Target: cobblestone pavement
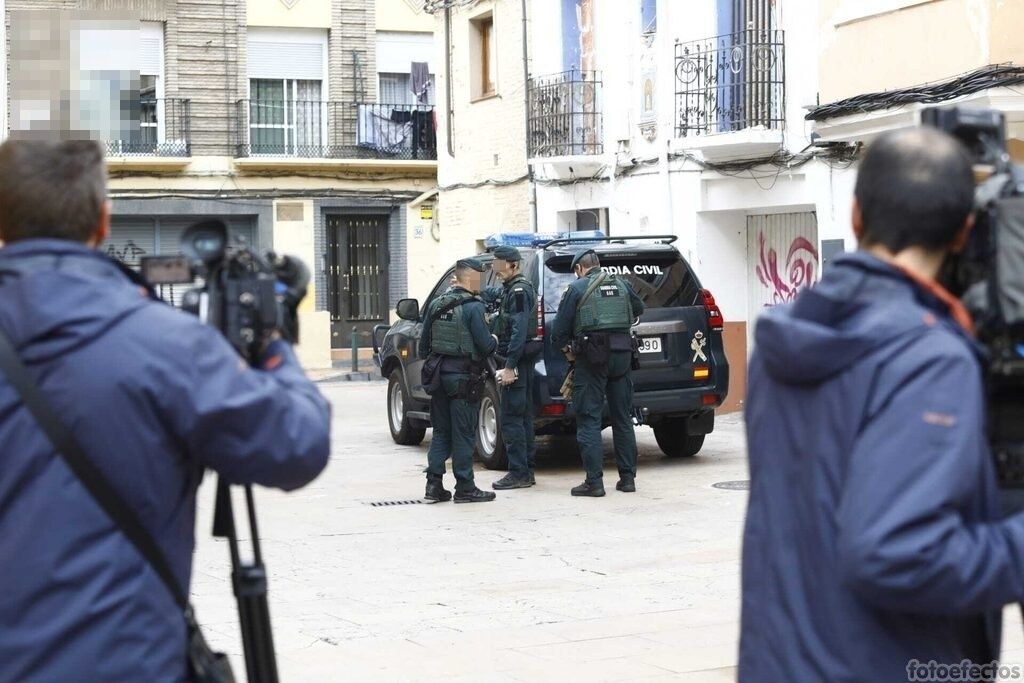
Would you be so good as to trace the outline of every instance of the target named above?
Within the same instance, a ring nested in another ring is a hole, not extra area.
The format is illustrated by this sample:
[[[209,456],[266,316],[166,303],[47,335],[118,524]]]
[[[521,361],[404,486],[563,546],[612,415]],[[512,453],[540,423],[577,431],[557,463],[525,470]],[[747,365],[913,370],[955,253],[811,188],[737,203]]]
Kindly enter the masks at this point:
[[[636,494],[614,492],[615,464],[606,465],[606,498],[574,500],[567,492],[583,478],[573,440],[542,440],[536,488],[499,493],[496,503],[371,506],[375,502],[417,500],[422,496],[428,439],[419,447],[395,446],[387,431],[384,383],[344,383],[320,385],[334,406],[333,456],[329,467],[311,487],[289,494],[257,490],[263,550],[270,577],[270,602],[280,669],[283,681],[445,680],[449,681],[638,680],[733,681],[738,633],[740,540],[746,492],[713,488],[714,483],[747,479],[743,430],[739,416],[722,417],[697,458],[677,460],[662,458],[649,428],[638,428],[640,459]],[[193,590],[197,613],[212,644],[231,653],[237,675],[244,672],[225,543],[209,537],[213,490],[211,477],[201,491]],[[1007,610],[1004,660],[1024,663],[1024,639],[1018,610]],[[477,483],[484,488],[502,475],[477,466]],[[605,432],[606,456],[611,456],[610,432]]]

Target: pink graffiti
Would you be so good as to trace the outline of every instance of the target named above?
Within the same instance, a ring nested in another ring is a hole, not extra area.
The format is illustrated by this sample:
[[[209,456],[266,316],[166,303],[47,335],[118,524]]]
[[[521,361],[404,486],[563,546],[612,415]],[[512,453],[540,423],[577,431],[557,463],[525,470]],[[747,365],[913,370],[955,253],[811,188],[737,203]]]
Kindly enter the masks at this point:
[[[761,283],[771,290],[771,302],[764,304],[769,306],[792,301],[800,290],[814,282],[815,270],[819,260],[818,251],[810,241],[802,237],[795,238],[789,248],[785,265],[785,280],[779,270],[778,255],[774,248],[766,248],[766,238],[762,231],[759,236],[760,263],[756,268],[757,275]]]

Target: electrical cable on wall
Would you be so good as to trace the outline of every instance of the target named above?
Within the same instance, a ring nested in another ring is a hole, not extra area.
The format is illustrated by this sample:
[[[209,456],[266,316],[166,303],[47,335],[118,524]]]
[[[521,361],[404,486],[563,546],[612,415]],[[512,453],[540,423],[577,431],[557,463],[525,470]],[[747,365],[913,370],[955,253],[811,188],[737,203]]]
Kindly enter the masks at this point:
[[[439,11],[450,9],[459,9],[469,7],[477,3],[480,0],[425,0],[423,7],[424,12],[431,15]]]
[[[1024,67],[1010,64],[998,64],[986,66],[950,79],[909,88],[858,95],[814,108],[805,116],[806,120],[817,121],[853,114],[882,110],[914,103],[927,104],[936,104],[995,88],[1024,84]]]

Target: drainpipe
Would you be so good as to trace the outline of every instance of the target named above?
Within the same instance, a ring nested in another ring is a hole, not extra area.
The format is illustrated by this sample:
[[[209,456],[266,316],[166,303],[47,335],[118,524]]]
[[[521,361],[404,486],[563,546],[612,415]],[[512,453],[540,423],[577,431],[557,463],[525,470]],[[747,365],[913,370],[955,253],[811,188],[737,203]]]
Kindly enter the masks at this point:
[[[537,189],[532,167],[529,162],[530,99],[529,80],[527,4],[527,0],[521,0],[522,14],[522,43],[524,74],[524,118],[526,138],[527,173],[530,186],[531,196],[530,202],[531,206],[531,232],[538,233]]]
[[[447,150],[450,157],[454,157],[453,139],[452,118],[453,111],[451,73],[451,9],[449,5],[445,9],[445,70],[446,92],[446,126]]]

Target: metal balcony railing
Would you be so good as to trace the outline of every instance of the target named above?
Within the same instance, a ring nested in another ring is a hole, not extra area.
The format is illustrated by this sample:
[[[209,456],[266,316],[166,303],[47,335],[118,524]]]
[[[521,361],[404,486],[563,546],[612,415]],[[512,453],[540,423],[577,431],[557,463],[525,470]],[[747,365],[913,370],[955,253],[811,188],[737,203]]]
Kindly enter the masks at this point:
[[[246,99],[237,103],[237,125],[236,156],[241,157],[273,156],[307,158],[432,160],[438,158],[433,105],[384,104],[331,101],[287,101]]]
[[[603,153],[602,115],[600,105],[602,82],[600,72],[571,70],[563,73],[530,79],[528,91],[528,145],[530,158],[583,155],[598,155]]]
[[[166,98],[159,99],[143,98],[140,102],[140,127],[138,133],[133,133],[125,139],[108,140],[104,143],[107,155],[120,157],[141,156],[186,157],[191,156],[191,138],[190,99]]]
[[[753,128],[781,131],[785,122],[785,65],[784,32],[780,30],[758,30],[753,29],[702,40],[677,44],[675,60],[676,92],[676,137],[683,137],[733,132]]]

